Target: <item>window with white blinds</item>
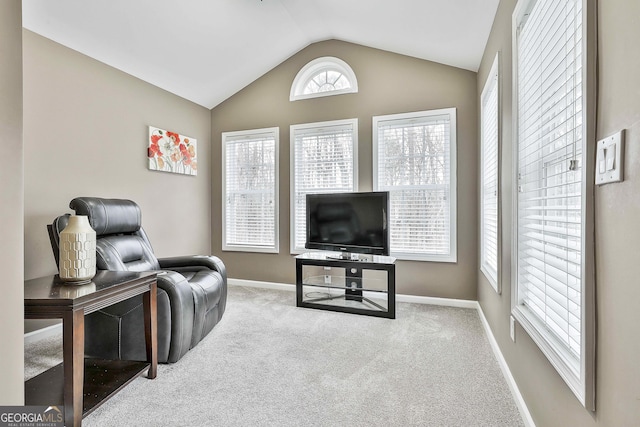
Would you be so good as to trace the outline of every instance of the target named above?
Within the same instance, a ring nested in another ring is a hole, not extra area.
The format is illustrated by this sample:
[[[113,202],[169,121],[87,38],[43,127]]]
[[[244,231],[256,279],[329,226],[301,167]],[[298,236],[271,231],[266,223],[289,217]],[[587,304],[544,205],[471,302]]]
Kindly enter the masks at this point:
[[[586,200],[591,179],[587,175],[589,157],[585,157],[586,133],[584,109],[586,86],[584,53],[583,0],[533,0],[519,2],[514,15],[515,103],[515,125],[517,129],[516,172],[516,209],[514,259],[516,263],[514,278],[517,286],[515,300],[514,314],[536,342],[585,406],[591,406],[587,377],[592,369],[586,338],[587,316],[593,316],[586,302],[585,288],[590,279],[585,273],[585,260],[590,258],[586,244],[585,226],[587,222]]]
[[[306,194],[323,193],[352,192],[357,190],[357,119],[344,120],[295,125],[290,127],[292,172],[291,237],[291,252],[296,253],[304,251],[306,240]]]
[[[279,249],[278,240],[278,155],[279,133],[278,127],[254,130],[222,133],[223,177],[223,250],[254,252],[266,252],[277,253]]]
[[[496,292],[500,292],[498,273],[499,236],[498,232],[499,222],[499,183],[498,179],[499,157],[499,56],[497,54],[481,95],[481,199],[480,213],[481,217],[480,268],[483,273]]]
[[[390,199],[389,230],[391,255],[403,259],[456,262],[456,112],[455,108],[373,117],[373,151],[374,191],[389,191]]]

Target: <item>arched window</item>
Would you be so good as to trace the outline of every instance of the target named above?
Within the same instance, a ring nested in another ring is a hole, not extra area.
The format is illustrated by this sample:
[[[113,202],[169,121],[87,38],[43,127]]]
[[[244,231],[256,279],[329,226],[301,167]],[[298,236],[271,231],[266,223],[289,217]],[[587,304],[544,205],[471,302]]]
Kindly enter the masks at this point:
[[[322,57],[314,60],[305,65],[297,74],[292,85],[290,95],[290,101],[296,100],[358,92],[357,81],[355,74],[351,68],[346,62],[334,57]]]

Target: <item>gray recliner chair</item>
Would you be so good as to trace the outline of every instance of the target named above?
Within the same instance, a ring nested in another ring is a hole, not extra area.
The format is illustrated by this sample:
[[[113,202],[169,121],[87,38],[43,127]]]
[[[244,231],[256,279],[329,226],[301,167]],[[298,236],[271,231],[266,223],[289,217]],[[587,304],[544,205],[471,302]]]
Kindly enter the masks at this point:
[[[221,319],[225,310],[227,295],[227,282],[225,266],[221,260],[214,256],[187,256],[159,259],[155,257],[151,245],[141,224],[141,211],[137,204],[129,200],[80,197],[72,200],[69,206],[78,215],[87,215],[92,228],[96,231],[97,269],[120,271],[158,271],[157,315],[158,319],[158,362],[175,363],[207,335]],[[85,356],[109,359],[146,360],[142,303],[142,297],[138,296],[87,315],[85,319]],[[69,214],[57,218],[47,227],[57,265],[59,260],[59,233],[67,226]]]

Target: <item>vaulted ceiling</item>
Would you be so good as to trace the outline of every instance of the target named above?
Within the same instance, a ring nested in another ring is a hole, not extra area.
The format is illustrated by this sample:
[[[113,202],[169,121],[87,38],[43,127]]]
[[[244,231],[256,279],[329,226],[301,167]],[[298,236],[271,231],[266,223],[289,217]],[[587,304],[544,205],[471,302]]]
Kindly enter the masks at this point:
[[[212,108],[311,43],[331,39],[337,39],[476,71],[480,63],[499,0],[23,0],[23,24],[25,28],[205,107]]]

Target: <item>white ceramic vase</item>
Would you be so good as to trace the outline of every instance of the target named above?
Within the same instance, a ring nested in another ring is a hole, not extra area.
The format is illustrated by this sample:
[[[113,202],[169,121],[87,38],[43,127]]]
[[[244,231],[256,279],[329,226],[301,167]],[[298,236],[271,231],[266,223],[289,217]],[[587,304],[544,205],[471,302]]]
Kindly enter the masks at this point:
[[[90,225],[87,216],[77,215],[71,215],[68,224],[60,234],[59,247],[59,276],[62,281],[77,284],[82,284],[91,280],[96,275],[96,232]]]

